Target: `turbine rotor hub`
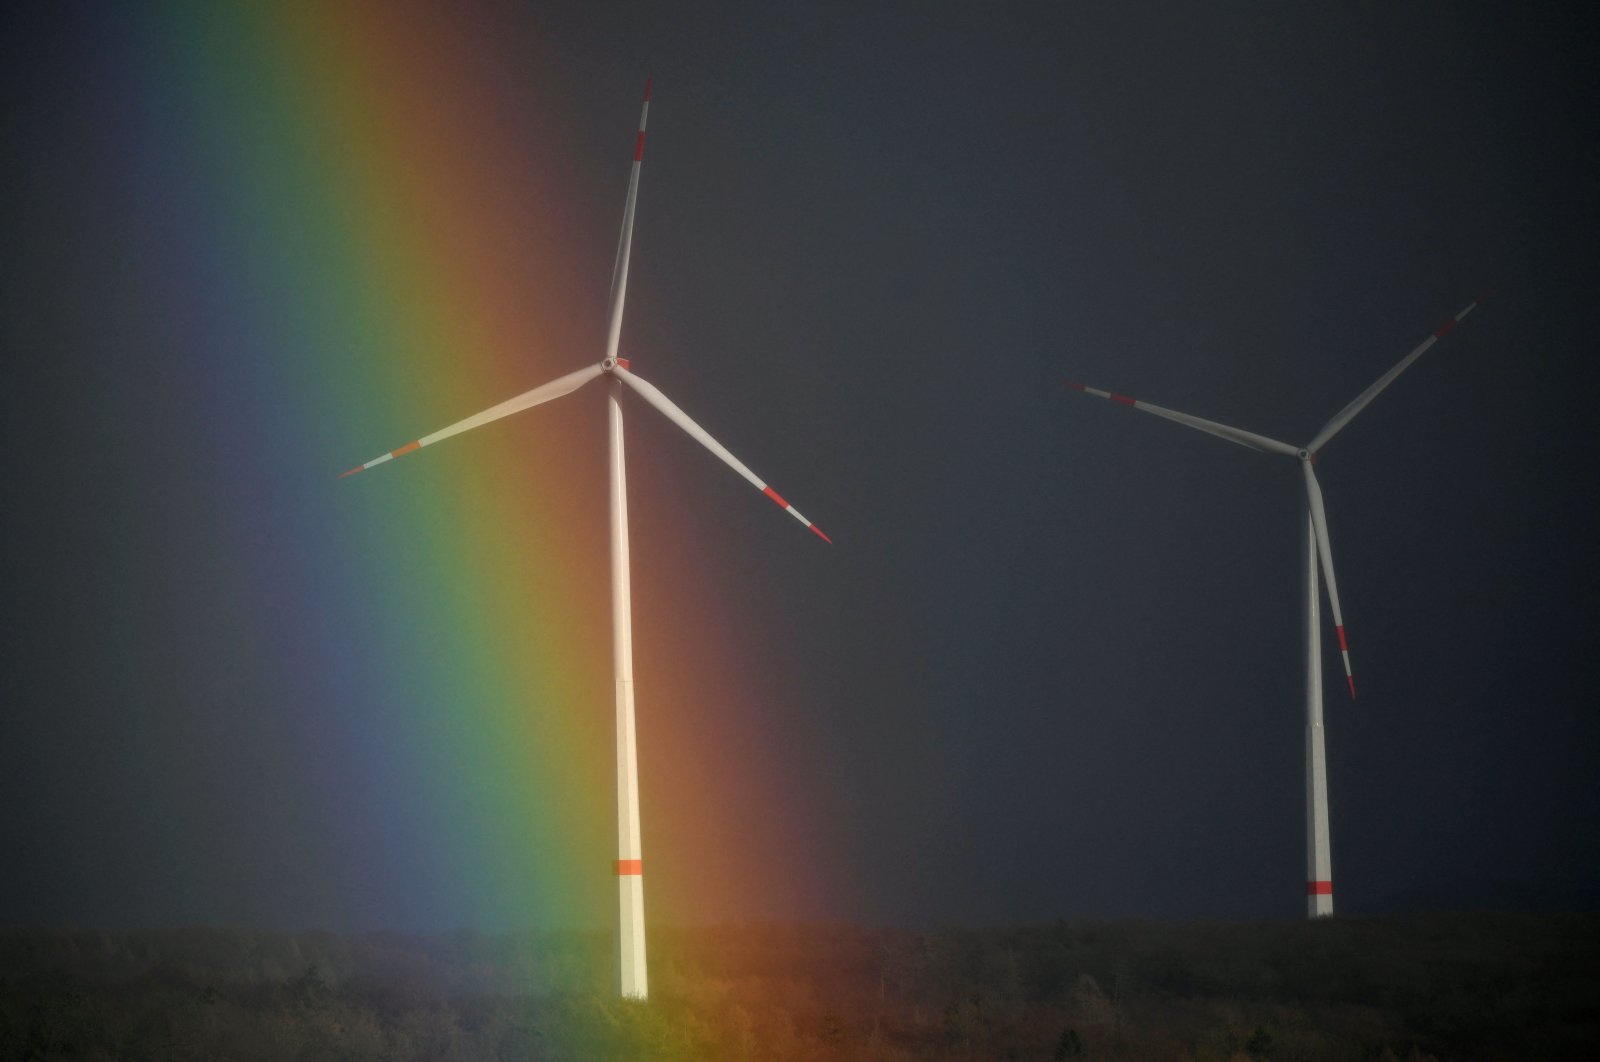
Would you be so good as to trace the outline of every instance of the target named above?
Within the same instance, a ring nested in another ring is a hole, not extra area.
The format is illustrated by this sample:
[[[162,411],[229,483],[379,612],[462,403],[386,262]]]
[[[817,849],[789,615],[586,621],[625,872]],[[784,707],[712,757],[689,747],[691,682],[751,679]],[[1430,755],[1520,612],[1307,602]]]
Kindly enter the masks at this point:
[[[1298,458],[1303,461],[1308,461],[1312,460],[1314,455],[1307,449],[1301,448],[1297,453]]]
[[[601,368],[604,373],[613,373],[617,365],[618,359],[607,357],[601,363]]]

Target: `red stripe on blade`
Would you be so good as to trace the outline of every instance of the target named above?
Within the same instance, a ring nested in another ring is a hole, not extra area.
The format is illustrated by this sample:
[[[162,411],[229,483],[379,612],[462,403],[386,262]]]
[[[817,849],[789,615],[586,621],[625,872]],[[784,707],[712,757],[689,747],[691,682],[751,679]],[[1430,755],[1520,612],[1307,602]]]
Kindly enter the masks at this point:
[[[1348,646],[1346,638],[1345,629],[1341,626],[1336,626],[1335,630],[1341,651],[1348,652]]]
[[[403,456],[420,448],[421,444],[420,441],[413,441],[391,452],[391,457],[396,458]]]
[[[1307,895],[1332,895],[1333,889],[1331,881],[1308,881],[1307,886]]]
[[[363,471],[365,470],[365,466],[358,466],[340,474],[339,478],[344,478]]]
[[[1348,675],[1347,680],[1350,694],[1352,699],[1356,699],[1356,692],[1353,681],[1353,675]]]
[[[1436,338],[1441,338],[1459,322],[1456,319],[1452,319],[1437,330],[1434,334]]]
[[[764,488],[764,494],[776,503],[779,507],[787,509],[789,504],[774,490],[769,486]]]
[[[644,94],[644,101],[647,102],[650,100],[651,88],[653,77],[647,75],[647,82]]]
[[[1132,407],[1136,404],[1136,400],[1120,394],[1113,393],[1108,396],[1112,401]]]
[[[642,860],[637,859],[625,860],[615,860],[615,875],[620,876],[642,876]]]
[[[642,155],[645,139],[645,133],[642,129],[637,135],[635,156],[633,161],[638,162],[642,160]]]
[[[1067,382],[1066,386],[1073,390],[1083,391],[1087,388],[1083,383]]]

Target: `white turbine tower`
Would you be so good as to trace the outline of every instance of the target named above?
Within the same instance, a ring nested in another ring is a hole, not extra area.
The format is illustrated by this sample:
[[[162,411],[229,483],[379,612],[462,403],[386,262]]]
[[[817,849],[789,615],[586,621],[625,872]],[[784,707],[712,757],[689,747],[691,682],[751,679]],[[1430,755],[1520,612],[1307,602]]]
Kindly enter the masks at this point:
[[[608,376],[610,523],[617,774],[617,857],[614,868],[618,883],[617,987],[621,996],[643,1000],[648,995],[642,881],[642,865],[632,660],[631,583],[627,527],[626,478],[621,396],[624,384],[695,439],[826,542],[831,540],[650,383],[631,373],[628,359],[617,357],[650,92],[647,80],[613,275],[606,351],[602,361],[561,377],[380,456],[342,474],[349,476],[474,428],[571,393],[597,377]]]
[[[1416,347],[1397,364],[1332,418],[1305,447],[1297,447],[1260,435],[1076,383],[1067,386],[1191,427],[1252,449],[1292,457],[1300,461],[1307,498],[1304,571],[1307,833],[1307,905],[1310,918],[1332,915],[1333,902],[1323,720],[1318,575],[1319,557],[1352,700],[1355,694],[1347,640],[1339,602],[1322,495],[1313,467],[1319,450],[1409,366],[1484,300],[1481,295]]]

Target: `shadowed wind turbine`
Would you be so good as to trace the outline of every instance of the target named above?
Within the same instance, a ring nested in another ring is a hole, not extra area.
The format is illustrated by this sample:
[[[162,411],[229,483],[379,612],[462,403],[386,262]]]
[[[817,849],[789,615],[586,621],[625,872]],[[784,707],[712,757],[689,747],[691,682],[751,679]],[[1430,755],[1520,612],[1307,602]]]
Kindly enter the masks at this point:
[[[1406,355],[1403,359],[1339,412],[1302,448],[1243,430],[1073,382],[1070,387],[1211,434],[1246,447],[1298,459],[1302,470],[1307,506],[1304,541],[1304,573],[1307,830],[1307,905],[1310,918],[1333,914],[1333,902],[1323,720],[1318,569],[1320,563],[1351,698],[1355,698],[1355,687],[1338,595],[1322,493],[1314,469],[1317,452],[1408,367],[1483,301],[1481,295]]]
[[[642,863],[632,661],[631,582],[627,527],[626,480],[621,395],[625,386],[695,439],[760,491],[825,541],[830,539],[655,387],[631,372],[628,360],[618,356],[636,203],[650,94],[647,81],[626,197],[621,233],[614,266],[605,357],[597,364],[575,371],[400,447],[341,474],[347,477],[469,430],[568,394],[601,376],[608,377],[610,524],[616,739],[618,853],[614,868],[618,885],[617,988],[623,997],[643,999],[648,995],[642,880]]]

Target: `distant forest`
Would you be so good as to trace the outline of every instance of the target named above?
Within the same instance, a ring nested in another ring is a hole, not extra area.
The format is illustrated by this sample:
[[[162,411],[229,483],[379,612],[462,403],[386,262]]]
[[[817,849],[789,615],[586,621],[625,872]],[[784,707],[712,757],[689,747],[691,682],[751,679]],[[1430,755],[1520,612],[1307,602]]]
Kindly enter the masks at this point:
[[[0,1059],[188,1060],[859,1059],[1113,1059],[1209,1062],[1395,1062],[1600,1058],[1600,915],[1471,915],[1245,924],[1059,923],[1027,927],[916,932],[849,927],[760,925],[652,932],[650,1002],[643,1004],[612,999],[609,939],[601,934],[332,935],[198,929],[135,932],[0,929]]]

